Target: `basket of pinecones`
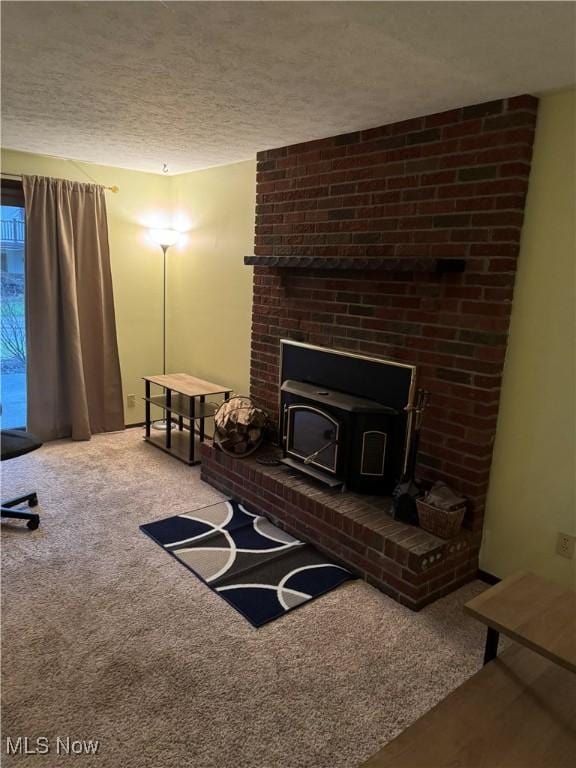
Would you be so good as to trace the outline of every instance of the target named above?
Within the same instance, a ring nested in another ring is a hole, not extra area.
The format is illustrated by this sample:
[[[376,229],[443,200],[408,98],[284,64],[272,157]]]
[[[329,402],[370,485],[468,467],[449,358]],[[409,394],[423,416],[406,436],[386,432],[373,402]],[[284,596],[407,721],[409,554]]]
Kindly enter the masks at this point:
[[[254,452],[260,445],[264,438],[269,419],[265,411],[255,405],[253,401],[247,396],[237,395],[228,400],[223,402],[215,414],[215,427],[214,442],[225,453],[239,457],[246,456]]]

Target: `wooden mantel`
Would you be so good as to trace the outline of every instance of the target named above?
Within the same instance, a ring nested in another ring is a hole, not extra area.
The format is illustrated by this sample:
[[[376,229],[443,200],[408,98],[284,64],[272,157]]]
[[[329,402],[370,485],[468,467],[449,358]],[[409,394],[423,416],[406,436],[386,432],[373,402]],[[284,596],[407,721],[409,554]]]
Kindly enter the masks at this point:
[[[413,272],[441,274],[451,272],[463,272],[465,268],[465,260],[458,258],[383,257],[372,257],[366,258],[348,257],[278,256],[251,255],[243,257],[245,265],[278,268],[327,270],[342,270],[364,271],[377,270],[395,272]]]

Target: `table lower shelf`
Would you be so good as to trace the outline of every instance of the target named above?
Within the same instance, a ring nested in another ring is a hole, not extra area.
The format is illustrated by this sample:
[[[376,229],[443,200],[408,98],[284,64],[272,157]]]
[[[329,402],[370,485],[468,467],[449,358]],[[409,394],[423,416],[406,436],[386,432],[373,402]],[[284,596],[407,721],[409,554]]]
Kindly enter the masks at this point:
[[[171,448],[165,446],[166,434],[164,430],[158,432],[144,437],[145,441],[183,462],[188,465],[192,466],[200,463],[200,440],[196,435],[194,438],[194,460],[190,460],[190,444],[191,436],[189,430],[184,430],[172,429],[171,434]]]
[[[194,416],[192,417],[191,411],[190,398],[173,392],[171,399],[171,406],[169,410],[174,414],[181,416],[188,419],[192,418],[198,420],[213,417],[217,410],[220,404],[211,402],[203,402],[196,400],[194,410]],[[149,398],[145,397],[143,399],[151,404],[159,407],[164,410],[168,410],[166,403],[166,395],[157,395]]]

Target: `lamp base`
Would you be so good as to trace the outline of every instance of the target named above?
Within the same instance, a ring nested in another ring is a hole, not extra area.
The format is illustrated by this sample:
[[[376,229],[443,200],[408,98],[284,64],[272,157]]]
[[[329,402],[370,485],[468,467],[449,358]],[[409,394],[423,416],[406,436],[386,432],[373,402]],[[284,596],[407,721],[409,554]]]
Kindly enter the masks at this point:
[[[161,420],[153,421],[151,425],[152,428],[157,430],[166,431],[167,427],[167,423],[166,419]],[[174,429],[176,425],[172,422],[170,422],[169,430]]]

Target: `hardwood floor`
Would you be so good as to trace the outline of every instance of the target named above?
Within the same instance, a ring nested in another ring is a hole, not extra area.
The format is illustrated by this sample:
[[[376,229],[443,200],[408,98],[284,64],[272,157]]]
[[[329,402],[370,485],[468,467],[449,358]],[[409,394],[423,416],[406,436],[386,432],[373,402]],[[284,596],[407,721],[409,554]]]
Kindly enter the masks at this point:
[[[481,670],[367,761],[361,768],[572,768],[576,751],[576,675],[523,647],[514,645]]]

